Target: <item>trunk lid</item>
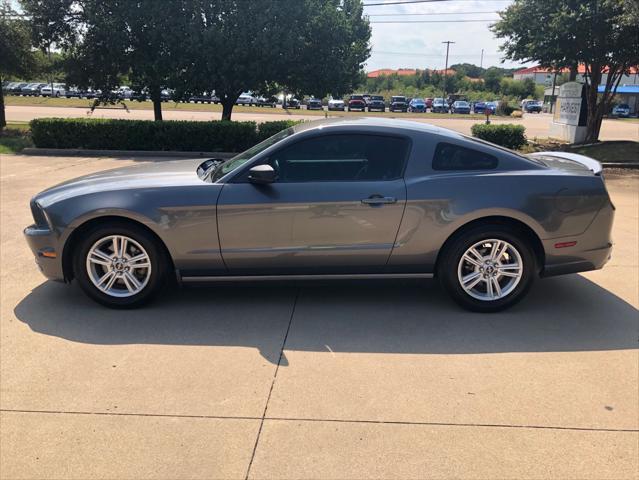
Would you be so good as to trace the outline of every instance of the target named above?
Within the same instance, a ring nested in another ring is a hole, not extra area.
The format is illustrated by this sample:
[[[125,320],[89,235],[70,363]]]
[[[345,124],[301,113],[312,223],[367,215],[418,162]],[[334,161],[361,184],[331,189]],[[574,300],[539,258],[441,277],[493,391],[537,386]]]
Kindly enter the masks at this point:
[[[589,157],[583,155],[567,152],[536,152],[528,155],[528,157],[540,162],[550,168],[577,173],[582,173],[589,171],[596,175],[600,175],[602,171],[602,166],[600,162]]]

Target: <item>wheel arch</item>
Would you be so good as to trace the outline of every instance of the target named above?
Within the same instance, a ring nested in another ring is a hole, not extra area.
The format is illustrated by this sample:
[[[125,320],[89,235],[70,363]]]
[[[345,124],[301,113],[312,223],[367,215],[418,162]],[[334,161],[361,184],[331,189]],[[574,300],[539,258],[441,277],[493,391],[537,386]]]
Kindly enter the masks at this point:
[[[494,215],[477,218],[464,224],[456,229],[446,240],[439,250],[436,261],[434,271],[436,275],[439,269],[439,263],[443,256],[443,254],[452,242],[472,229],[482,225],[494,225],[501,226],[515,230],[528,240],[531,246],[537,262],[537,274],[541,271],[545,263],[545,251],[540,238],[534,230],[528,225],[522,221],[514,218],[505,216]]]
[[[144,230],[153,237],[165,254],[170,263],[169,267],[173,272],[175,269],[171,254],[165,243],[153,229],[141,222],[124,216],[114,215],[107,215],[90,218],[75,227],[65,242],[62,253],[62,267],[65,282],[69,282],[74,278],[73,269],[73,257],[72,253],[84,233],[101,224],[109,222],[113,222],[121,224],[126,224],[140,228]]]

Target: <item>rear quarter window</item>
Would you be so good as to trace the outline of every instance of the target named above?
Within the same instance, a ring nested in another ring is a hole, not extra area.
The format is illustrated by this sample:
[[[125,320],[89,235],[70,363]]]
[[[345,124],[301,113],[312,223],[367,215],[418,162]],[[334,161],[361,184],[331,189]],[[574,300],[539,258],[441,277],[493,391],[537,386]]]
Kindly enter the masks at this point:
[[[432,164],[433,170],[491,170],[497,168],[498,164],[497,157],[480,151],[469,148],[447,143],[439,143],[436,148]]]

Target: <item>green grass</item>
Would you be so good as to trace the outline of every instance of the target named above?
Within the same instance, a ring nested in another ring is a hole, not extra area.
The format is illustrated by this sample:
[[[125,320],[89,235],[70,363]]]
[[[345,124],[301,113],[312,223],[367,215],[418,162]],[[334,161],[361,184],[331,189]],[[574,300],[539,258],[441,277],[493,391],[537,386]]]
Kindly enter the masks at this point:
[[[602,162],[639,162],[639,142],[633,141],[607,141],[587,146],[571,146],[566,150],[576,153],[588,156]]]
[[[350,112],[307,110],[303,109],[297,110],[291,109],[283,112],[292,115],[303,115],[323,117],[327,114],[331,116],[373,116],[409,118],[457,118],[473,120],[485,119],[485,115],[475,114],[452,114],[424,113],[361,112]],[[71,98],[63,98],[8,96],[5,99],[5,104],[11,106],[71,107],[80,108],[90,108],[94,100]],[[162,106],[163,111],[199,111],[222,112],[222,106],[218,104],[205,104],[165,102]],[[282,115],[283,111],[281,108],[235,106],[232,113],[251,113],[274,114]],[[131,110],[153,110],[152,102],[125,101],[127,108]],[[106,107],[99,107],[99,109],[124,109],[120,104]]]
[[[34,146],[31,138],[29,126],[28,122],[8,122],[6,127],[0,130],[0,154],[11,154],[18,153],[25,148]]]
[[[635,123],[639,123],[639,118],[609,118],[610,120],[614,120],[618,121]]]

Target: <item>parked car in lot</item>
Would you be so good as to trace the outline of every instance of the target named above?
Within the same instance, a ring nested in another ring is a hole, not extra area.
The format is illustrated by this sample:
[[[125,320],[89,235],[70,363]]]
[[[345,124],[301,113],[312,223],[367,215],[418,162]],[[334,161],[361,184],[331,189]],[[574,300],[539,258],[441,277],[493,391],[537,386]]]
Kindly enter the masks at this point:
[[[286,101],[286,108],[289,109],[301,109],[301,102],[296,98],[291,98],[287,100]]]
[[[454,102],[453,103],[451,109],[452,113],[465,114],[470,114],[471,110],[471,108],[470,104],[466,101],[459,100]]]
[[[483,101],[479,101],[474,103],[473,108],[474,113],[485,113],[487,109],[488,110],[493,114],[495,113],[495,107],[491,104],[488,102]]]
[[[9,87],[8,92],[11,94],[16,95],[20,95],[23,88],[30,84],[23,82],[16,82]]]
[[[612,108],[612,115],[618,117],[626,117],[626,118],[630,116],[630,106],[627,104],[619,104]]]
[[[21,92],[20,92],[22,96],[40,96],[40,89],[47,84],[44,83],[30,83],[21,88]]]
[[[330,99],[328,102],[328,107],[327,107],[329,111],[344,111],[345,109],[345,104],[343,100],[341,99]]]
[[[389,112],[407,112],[408,108],[408,102],[406,96],[392,96],[389,106]]]
[[[66,96],[66,85],[61,83],[55,83],[51,84],[44,85],[40,90],[40,94],[44,97],[57,97]]]
[[[524,112],[529,113],[541,113],[543,105],[541,101],[533,100],[526,102],[526,103],[524,107]]]
[[[433,99],[432,108],[432,112],[437,113],[448,113],[448,106],[444,99],[442,98],[435,98]]]
[[[351,95],[348,102],[348,111],[358,110],[364,112],[366,109],[366,101],[363,95]]]
[[[386,103],[385,105],[384,97],[380,95],[371,95],[368,101],[367,107],[369,112],[377,111],[384,112],[386,108]]]
[[[423,98],[412,98],[409,104],[409,111],[413,113],[426,113],[427,110],[426,103]]]
[[[212,104],[210,103],[216,104],[220,102],[220,98],[215,95],[207,92],[205,92],[196,95],[192,95],[186,100],[190,103],[203,103]]]
[[[76,87],[70,87],[65,90],[64,96],[67,98],[81,98],[82,96],[82,91]]]
[[[257,103],[257,99],[252,95],[248,93],[242,93],[236,101],[236,105],[251,106],[256,105]]]
[[[614,208],[608,196],[598,161],[570,152],[540,152],[526,156],[438,127],[389,119],[351,118],[296,124],[229,160],[201,159],[145,163],[78,178],[41,192],[30,201],[34,224],[25,229],[26,239],[44,276],[68,282],[75,280],[89,297],[107,306],[120,308],[139,306],[159,293],[167,280],[177,277],[182,283],[306,279],[437,277],[451,296],[467,309],[488,312],[505,309],[524,297],[535,278],[602,268],[610,257]]]
[[[313,97],[308,100],[306,104],[307,110],[322,110],[323,108],[321,99],[315,98]]]
[[[266,97],[262,96],[259,96],[257,100],[257,106],[260,107],[266,107],[275,108],[277,104],[277,98],[273,96]]]
[[[118,98],[122,100],[126,100],[130,99],[134,92],[131,87],[127,86],[121,86],[113,92],[116,96]]]

